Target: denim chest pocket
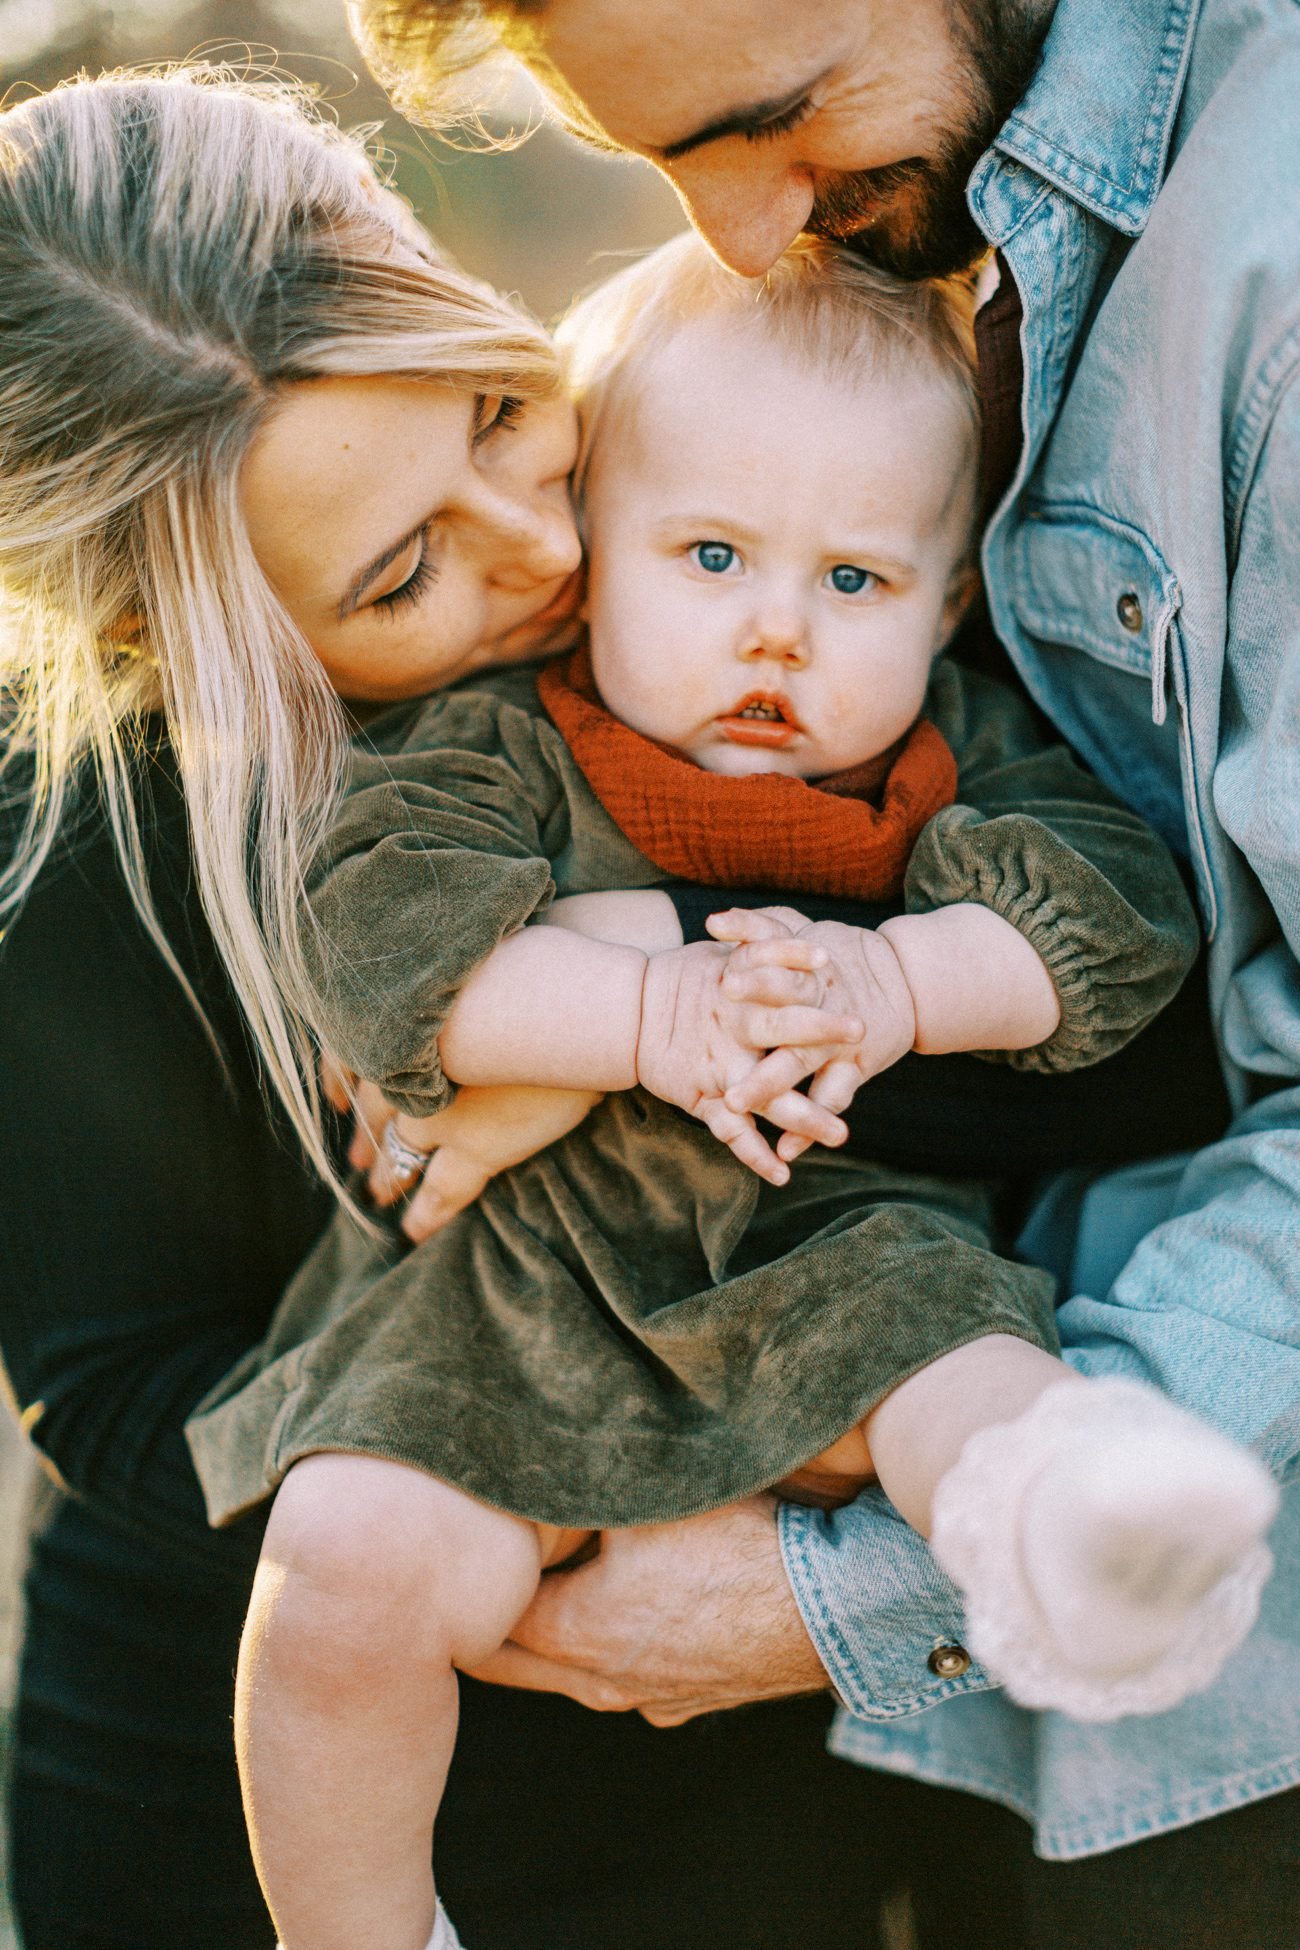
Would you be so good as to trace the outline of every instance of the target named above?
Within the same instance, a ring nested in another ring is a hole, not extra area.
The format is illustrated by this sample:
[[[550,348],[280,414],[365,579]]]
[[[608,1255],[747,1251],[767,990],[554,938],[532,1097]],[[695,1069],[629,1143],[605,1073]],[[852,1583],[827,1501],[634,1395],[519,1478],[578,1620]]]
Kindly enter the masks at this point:
[[[1177,578],[1144,532],[1089,505],[1054,502],[1030,505],[1008,545],[1006,591],[1018,628],[1050,662],[1052,646],[1079,653],[1114,672],[1145,682],[1149,698],[1145,736],[1128,715],[1129,735],[1113,714],[1105,724],[1110,686],[1098,677],[1091,709],[1076,693],[1074,714],[1078,731],[1090,716],[1095,720],[1076,741],[1086,759],[1180,851],[1190,855],[1208,934],[1214,934],[1217,906],[1206,843],[1202,792],[1208,790],[1209,768],[1198,761],[1188,703],[1188,675],[1179,620],[1183,597]],[[1166,726],[1170,691],[1176,704],[1177,723]],[[1168,776],[1169,788],[1160,789],[1156,775]],[[1170,804],[1170,789],[1181,804]]]
[[[1043,642],[1069,645],[1111,666],[1151,678],[1155,722],[1163,720],[1166,670],[1171,626],[1182,602],[1177,581],[1154,545],[1140,531],[1094,509],[1056,506],[1029,509],[1011,543],[1009,594],[1022,630]]]

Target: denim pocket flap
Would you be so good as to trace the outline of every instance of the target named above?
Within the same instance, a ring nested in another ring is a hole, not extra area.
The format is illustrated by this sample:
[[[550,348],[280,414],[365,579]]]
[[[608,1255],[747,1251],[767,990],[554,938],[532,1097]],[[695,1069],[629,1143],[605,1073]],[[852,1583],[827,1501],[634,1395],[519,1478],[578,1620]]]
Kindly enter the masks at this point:
[[[1009,596],[1022,631],[1041,642],[1068,645],[1118,668],[1146,675],[1163,662],[1170,622],[1181,602],[1177,581],[1151,542],[1140,531],[1088,506],[1040,506],[1027,514],[1011,542]]]

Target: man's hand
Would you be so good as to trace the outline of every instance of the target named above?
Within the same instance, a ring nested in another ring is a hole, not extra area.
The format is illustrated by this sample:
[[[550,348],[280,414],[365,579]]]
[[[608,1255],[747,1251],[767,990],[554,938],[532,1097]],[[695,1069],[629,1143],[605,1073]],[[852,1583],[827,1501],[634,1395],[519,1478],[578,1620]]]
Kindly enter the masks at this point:
[[[736,910],[709,917],[707,925],[714,938],[733,945],[724,987],[737,1001],[751,1005],[770,991],[772,951],[793,937],[825,951],[818,966],[822,1000],[827,1011],[838,1010],[859,1026],[839,1047],[818,1046],[777,1048],[725,1093],[725,1108],[736,1114],[760,1114],[782,1125],[786,1133],[776,1147],[781,1160],[793,1160],[815,1139],[782,1112],[804,1077],[812,1076],[807,1101],[837,1113],[848,1108],[858,1088],[913,1049],[917,1031],[916,1012],[909,984],[893,946],[883,933],[831,921],[809,923],[793,909]]]
[[[544,1576],[537,1596],[506,1645],[474,1675],[504,1685],[562,1693],[597,1711],[638,1711],[654,1726],[676,1725],[700,1714],[769,1699],[826,1690],[830,1684],[794,1600],[779,1550],[774,1498],[759,1497],[693,1519],[603,1534],[598,1555],[573,1570],[560,1569]]]
[[[765,1117],[809,1142],[840,1145],[848,1134],[840,1118],[791,1086],[826,1062],[827,1055],[861,1038],[866,1027],[860,1018],[821,1007],[827,951],[818,943],[792,938],[784,928],[756,947],[747,994],[738,997],[726,980],[731,949],[704,941],[650,956],[646,967],[636,1059],[637,1080],[659,1097],[697,1116],[744,1164],[774,1185],[786,1184],[790,1172],[759,1132],[748,1107],[732,1100],[731,1093],[772,1050],[788,1059],[782,1074],[795,1073],[781,1088],[760,1091]]]

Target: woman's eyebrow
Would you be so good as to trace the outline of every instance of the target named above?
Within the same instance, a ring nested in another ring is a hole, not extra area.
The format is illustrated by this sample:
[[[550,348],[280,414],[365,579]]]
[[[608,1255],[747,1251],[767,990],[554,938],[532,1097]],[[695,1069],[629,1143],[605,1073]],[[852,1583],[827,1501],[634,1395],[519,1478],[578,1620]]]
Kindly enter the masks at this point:
[[[424,517],[412,529],[389,545],[364,566],[353,578],[337,604],[337,621],[342,622],[355,611],[366,590],[382,572],[392,564],[420,535],[428,523],[428,517]]]

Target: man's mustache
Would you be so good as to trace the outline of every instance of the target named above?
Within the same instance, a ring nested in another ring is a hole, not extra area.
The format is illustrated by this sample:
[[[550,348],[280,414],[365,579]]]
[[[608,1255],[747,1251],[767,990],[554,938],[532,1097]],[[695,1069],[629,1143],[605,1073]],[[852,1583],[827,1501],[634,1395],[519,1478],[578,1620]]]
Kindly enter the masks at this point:
[[[819,188],[806,229],[817,235],[842,242],[869,227],[880,215],[880,207],[902,192],[931,181],[935,173],[933,164],[918,156],[872,169],[847,173]]]

